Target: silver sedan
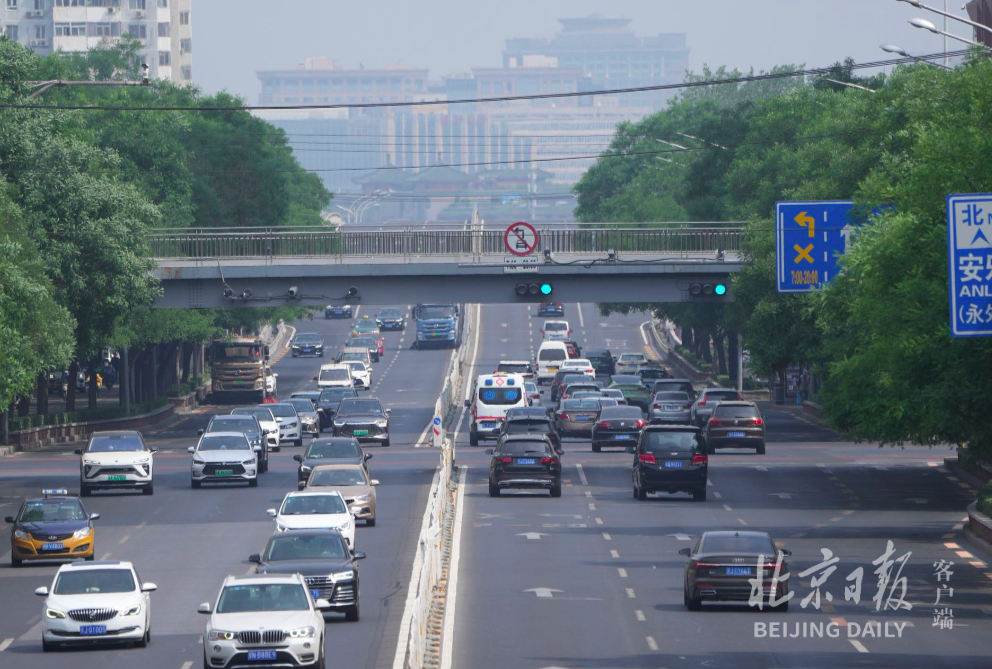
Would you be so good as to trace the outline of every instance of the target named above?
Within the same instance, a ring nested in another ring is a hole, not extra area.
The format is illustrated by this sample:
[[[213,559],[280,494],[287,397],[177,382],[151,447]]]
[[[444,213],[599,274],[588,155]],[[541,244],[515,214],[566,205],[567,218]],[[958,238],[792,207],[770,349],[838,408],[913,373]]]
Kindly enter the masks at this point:
[[[692,402],[687,393],[679,391],[664,391],[655,394],[650,407],[649,418],[652,423],[666,423],[686,425],[691,424],[691,412]]]

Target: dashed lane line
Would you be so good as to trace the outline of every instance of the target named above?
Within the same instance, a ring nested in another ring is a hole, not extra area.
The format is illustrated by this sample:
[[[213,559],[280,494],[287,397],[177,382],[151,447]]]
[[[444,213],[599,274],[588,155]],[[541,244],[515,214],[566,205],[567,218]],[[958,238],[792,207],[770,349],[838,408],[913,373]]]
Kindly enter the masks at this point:
[[[627,578],[628,576],[626,569],[622,568],[618,568],[618,574],[620,578]]]
[[[604,524],[602,519],[596,516],[595,521],[597,525],[602,525]]]
[[[581,463],[577,463],[576,466],[579,476],[582,485],[588,485],[588,481],[582,465]]]
[[[607,541],[611,541],[611,537],[609,533],[603,532],[602,535],[604,540]]]
[[[860,641],[853,639],[849,639],[850,643],[857,649],[859,653],[869,653],[869,651]]]
[[[635,592],[633,588],[625,588],[626,594],[629,599],[635,599],[636,597]]]
[[[651,636],[647,636],[646,639],[647,644],[650,650],[655,651],[659,649],[658,645],[655,639]]]
[[[191,661],[187,661],[182,664],[180,669],[189,669],[193,666],[193,662]]]
[[[642,622],[646,622],[646,617],[643,611],[641,610],[635,610],[635,616],[638,621]]]
[[[611,553],[611,557],[615,559],[619,559],[619,554],[617,550],[611,550],[610,553]]]
[[[733,509],[727,504],[723,504],[722,506],[726,511],[730,511]]]
[[[0,652],[2,652],[8,648],[15,640],[12,638],[8,638],[0,642]]]

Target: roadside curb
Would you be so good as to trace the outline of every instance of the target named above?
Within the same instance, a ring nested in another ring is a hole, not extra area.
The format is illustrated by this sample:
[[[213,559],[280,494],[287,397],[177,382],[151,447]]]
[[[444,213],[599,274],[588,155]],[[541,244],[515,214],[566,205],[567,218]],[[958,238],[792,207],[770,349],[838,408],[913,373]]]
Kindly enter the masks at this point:
[[[642,324],[642,326],[649,325],[646,329],[650,334],[650,345],[660,357],[662,361],[668,365],[683,378],[687,378],[695,383],[704,383],[709,387],[717,387],[709,374],[696,369],[672,347],[668,346],[662,333],[658,332],[658,321],[653,319]]]
[[[944,458],[944,466],[969,485],[978,490],[984,487],[987,482],[961,465],[957,458]]]
[[[281,349],[275,357],[270,359],[269,366],[273,366],[283,358],[289,350],[290,343],[295,336],[296,330],[295,326],[286,325],[281,320],[280,331],[270,348]],[[285,341],[283,344],[279,344],[279,340],[286,334]]]
[[[977,501],[970,504],[967,508],[969,521],[964,529],[964,533],[967,538],[982,549],[987,554],[992,555],[992,519],[977,510]]]

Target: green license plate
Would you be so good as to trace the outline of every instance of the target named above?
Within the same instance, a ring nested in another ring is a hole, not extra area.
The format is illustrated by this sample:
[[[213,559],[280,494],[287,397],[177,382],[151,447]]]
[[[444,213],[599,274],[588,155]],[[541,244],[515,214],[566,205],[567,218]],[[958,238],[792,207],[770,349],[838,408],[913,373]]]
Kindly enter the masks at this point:
[[[243,381],[237,380],[233,382],[235,386],[241,386]]]
[[[366,436],[370,433],[369,432],[368,430],[356,430],[352,433],[356,436]]]
[[[124,475],[112,475],[108,476],[108,481],[126,481],[126,476]]]
[[[233,470],[216,470],[215,473],[216,476],[232,476],[233,474]]]

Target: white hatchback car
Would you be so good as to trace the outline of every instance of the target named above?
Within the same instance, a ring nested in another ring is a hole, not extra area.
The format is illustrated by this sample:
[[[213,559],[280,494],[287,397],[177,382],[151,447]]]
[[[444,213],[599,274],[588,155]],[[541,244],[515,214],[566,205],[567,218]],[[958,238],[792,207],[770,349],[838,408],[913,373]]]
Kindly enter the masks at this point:
[[[267,513],[275,519],[276,531],[311,529],[325,529],[339,531],[347,541],[350,548],[354,551],[355,543],[355,523],[354,514],[349,508],[345,500],[339,492],[333,491],[310,492],[302,491],[287,493],[279,509],[268,509]]]
[[[149,593],[158,589],[154,583],[142,583],[131,562],[113,561],[96,561],[65,564],[58,569],[51,587],[41,587],[34,591],[37,596],[46,597],[41,618],[43,651],[57,650],[60,646],[117,642],[143,647],[151,640],[150,601]]]
[[[87,496],[97,489],[139,489],[146,495],[153,495],[153,455],[157,450],[146,446],[140,433],[136,431],[93,432],[85,449],[76,449],[76,454],[80,455],[80,496]]]
[[[203,635],[204,668],[244,667],[248,666],[309,667],[320,669],[325,668],[323,611],[331,606],[326,599],[313,600],[301,574],[279,575],[259,575],[227,576],[213,608],[209,603],[200,604],[197,612],[210,616]]]
[[[247,482],[250,487],[256,487],[258,470],[257,456],[244,433],[238,432],[211,432],[202,435],[196,447],[189,447],[188,452],[192,454],[191,473],[191,488],[199,488],[205,482]]]

